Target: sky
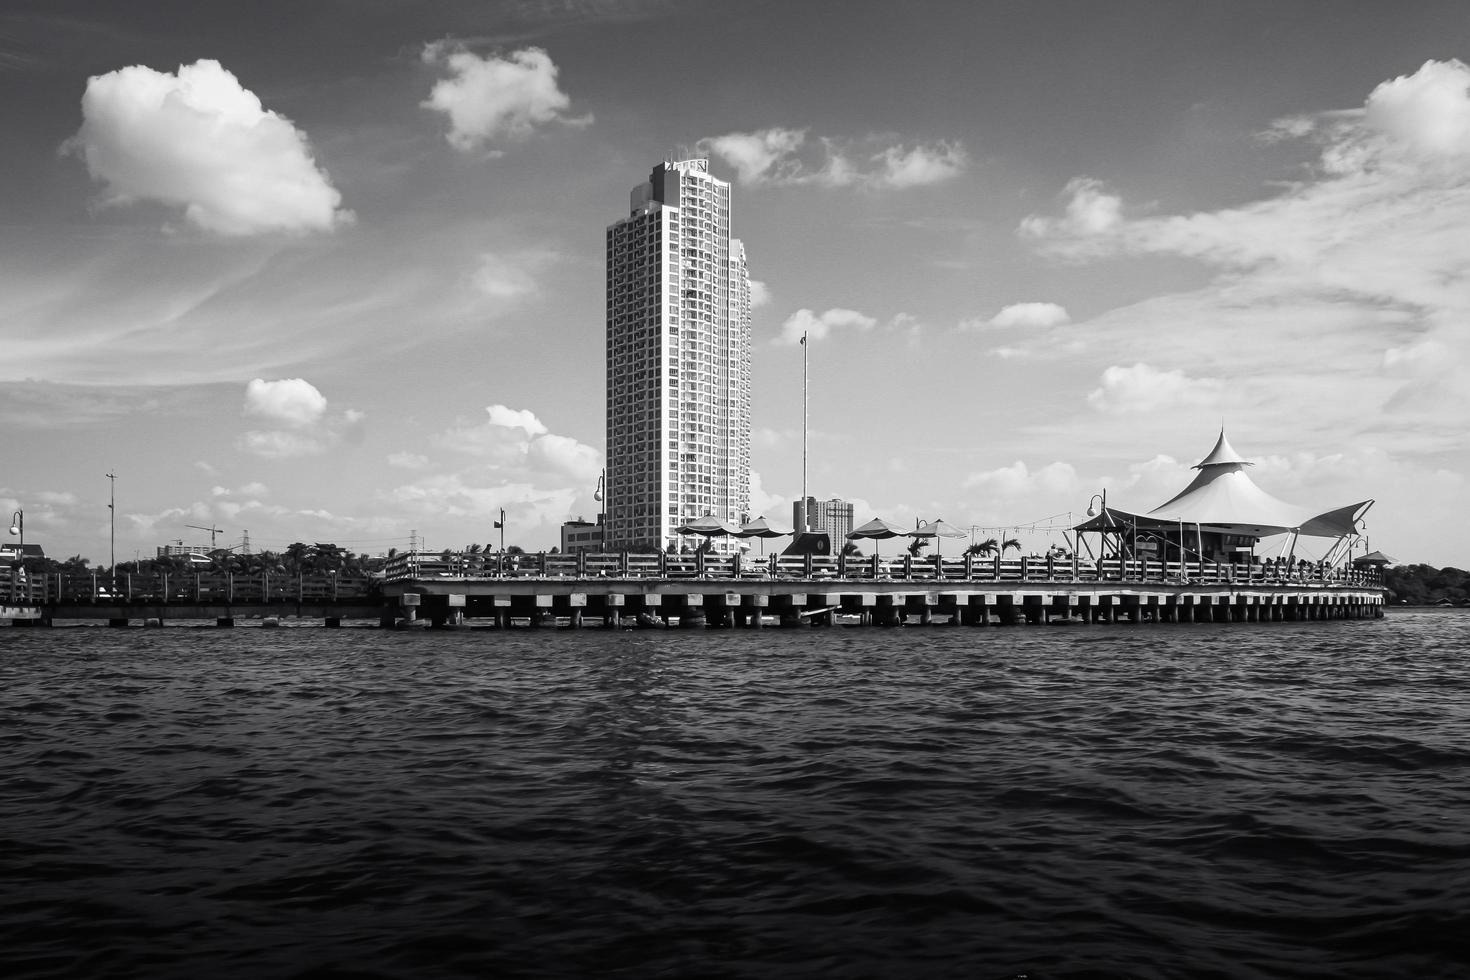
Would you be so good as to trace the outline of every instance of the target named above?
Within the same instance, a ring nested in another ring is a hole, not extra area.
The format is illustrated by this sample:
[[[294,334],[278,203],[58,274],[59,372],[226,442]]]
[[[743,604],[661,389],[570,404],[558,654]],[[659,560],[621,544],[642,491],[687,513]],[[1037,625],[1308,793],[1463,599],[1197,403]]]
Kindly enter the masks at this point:
[[[855,502],[857,519],[939,520],[1043,551],[1106,490],[1109,505],[1142,513],[1183,489],[1223,428],[1263,490],[1320,511],[1368,498],[1367,542],[1402,562],[1470,566],[1470,450],[1470,8],[1459,2],[674,2],[400,0],[116,3],[0,0],[0,510],[24,510],[27,542],[106,566],[112,549],[108,494],[115,488],[118,562],[175,542],[267,549],[327,540],[359,552],[497,544],[502,509],[506,544],[549,550],[567,518],[592,519],[604,447],[604,232],[659,161],[703,156],[733,186],[732,219],[754,277],[753,511],[786,523],[802,490],[802,333],[809,335],[808,492]],[[1331,542],[1304,539],[1297,553],[1321,556]]]

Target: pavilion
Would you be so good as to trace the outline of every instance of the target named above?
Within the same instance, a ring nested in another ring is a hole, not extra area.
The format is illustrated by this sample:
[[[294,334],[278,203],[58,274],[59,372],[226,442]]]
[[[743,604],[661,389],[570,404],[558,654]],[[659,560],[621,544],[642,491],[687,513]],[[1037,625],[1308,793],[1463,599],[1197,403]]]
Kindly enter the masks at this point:
[[[1375,501],[1371,499],[1322,511],[1286,503],[1256,486],[1245,469],[1253,464],[1235,451],[1222,429],[1214,448],[1195,468],[1198,472],[1188,486],[1164,503],[1141,515],[1109,507],[1104,496],[1101,511],[1073,528],[1082,544],[1086,533],[1097,533],[1102,556],[1194,561],[1199,560],[1227,563],[1253,559],[1262,538],[1283,536],[1282,556],[1292,560],[1300,536],[1335,538],[1324,561],[1332,565],[1357,537],[1360,521]]]

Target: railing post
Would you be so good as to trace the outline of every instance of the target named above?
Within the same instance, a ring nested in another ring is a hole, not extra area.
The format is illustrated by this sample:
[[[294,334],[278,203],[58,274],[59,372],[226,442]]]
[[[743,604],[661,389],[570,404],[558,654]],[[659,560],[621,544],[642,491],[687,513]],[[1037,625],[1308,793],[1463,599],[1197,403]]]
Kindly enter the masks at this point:
[[[664,579],[668,579],[667,558],[667,552],[662,550],[659,552],[658,565],[659,578]]]
[[[912,579],[912,561],[913,557],[911,553],[905,553],[903,563],[903,577],[905,581]]]

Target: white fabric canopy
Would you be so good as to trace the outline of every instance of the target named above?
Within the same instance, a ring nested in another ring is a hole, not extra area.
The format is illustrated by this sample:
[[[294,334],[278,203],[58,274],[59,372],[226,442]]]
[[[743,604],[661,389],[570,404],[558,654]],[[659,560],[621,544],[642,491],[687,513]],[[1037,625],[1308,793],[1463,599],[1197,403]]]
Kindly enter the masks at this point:
[[[1319,513],[1280,500],[1258,487],[1244,470],[1250,464],[1233,449],[1222,430],[1214,449],[1195,468],[1199,472],[1182,492],[1142,516],[1151,521],[1198,525],[1222,531],[1261,537],[1295,531],[1309,536],[1336,537],[1354,533],[1358,522],[1374,501],[1366,500]]]

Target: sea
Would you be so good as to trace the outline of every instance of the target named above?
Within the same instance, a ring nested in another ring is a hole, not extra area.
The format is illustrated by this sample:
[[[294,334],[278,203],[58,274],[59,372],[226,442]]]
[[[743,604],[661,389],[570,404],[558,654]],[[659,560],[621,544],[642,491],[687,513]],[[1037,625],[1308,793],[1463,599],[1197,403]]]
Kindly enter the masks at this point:
[[[1301,623],[769,629],[760,631],[380,630],[373,624],[108,629],[86,625],[0,630],[0,975],[9,978],[434,978],[471,977],[1458,978],[1470,975],[1470,621],[1466,610],[1391,610],[1385,619]]]

